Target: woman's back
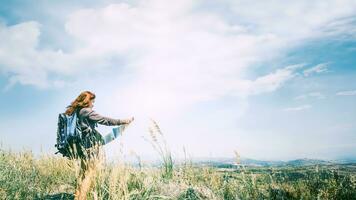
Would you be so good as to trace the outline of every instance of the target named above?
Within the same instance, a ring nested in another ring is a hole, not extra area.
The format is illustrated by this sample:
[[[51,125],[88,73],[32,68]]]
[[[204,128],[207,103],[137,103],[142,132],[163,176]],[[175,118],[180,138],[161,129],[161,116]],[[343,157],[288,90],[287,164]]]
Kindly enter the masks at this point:
[[[79,147],[86,150],[86,149],[90,148],[96,144],[103,145],[113,140],[106,141],[100,133],[95,129],[98,124],[109,126],[118,126],[124,124],[129,124],[134,120],[133,117],[130,119],[121,120],[103,116],[98,113],[92,109],[94,106],[95,98],[96,98],[95,94],[89,91],[84,91],[67,107],[66,114],[69,115],[76,113],[79,120],[80,129],[82,133],[82,137],[81,140],[72,142]],[[117,134],[114,134],[114,138],[116,138]]]

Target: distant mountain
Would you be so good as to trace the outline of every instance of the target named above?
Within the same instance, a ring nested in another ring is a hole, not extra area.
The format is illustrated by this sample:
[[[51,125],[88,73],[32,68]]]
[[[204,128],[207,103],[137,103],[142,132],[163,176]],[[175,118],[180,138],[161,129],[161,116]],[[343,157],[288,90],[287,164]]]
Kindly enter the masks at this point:
[[[260,167],[273,166],[300,166],[319,165],[340,164],[352,163],[356,163],[356,160],[349,159],[345,160],[335,160],[329,161],[318,159],[307,159],[309,158],[298,159],[287,161],[266,161],[258,160],[247,158],[241,158],[240,161],[239,165],[252,166]],[[237,163],[236,165],[236,159],[232,158],[201,158],[197,159],[193,159],[192,163],[200,165],[204,165],[225,168],[232,168],[238,165]]]
[[[192,160],[192,164],[201,165],[210,166],[222,168],[232,168],[237,166],[235,158],[196,158]],[[262,166],[276,166],[285,164],[285,162],[281,161],[266,161],[258,160],[247,158],[241,158],[239,164],[239,165],[252,166],[257,166],[255,167]]]
[[[291,166],[295,167],[300,166],[325,165],[338,164],[356,164],[356,159],[329,160],[313,159],[305,158],[286,161],[266,161],[247,158],[241,158],[238,165],[235,158],[214,157],[216,158],[206,157],[201,157],[199,158],[190,158],[187,162],[191,163],[195,165],[204,166],[209,166],[221,168],[234,168],[239,165],[257,167],[270,167]],[[151,160],[144,163],[147,165],[160,166],[162,161],[157,159],[155,160]],[[179,165],[184,163],[184,159],[173,159],[175,164]],[[131,164],[138,165],[136,161],[132,161]]]
[[[356,164],[356,158],[345,158],[336,160],[334,161],[340,164]]]
[[[298,166],[316,165],[322,165],[333,164],[337,163],[337,162],[321,160],[319,159],[311,159],[305,158],[303,159],[298,159],[285,162],[285,165]]]

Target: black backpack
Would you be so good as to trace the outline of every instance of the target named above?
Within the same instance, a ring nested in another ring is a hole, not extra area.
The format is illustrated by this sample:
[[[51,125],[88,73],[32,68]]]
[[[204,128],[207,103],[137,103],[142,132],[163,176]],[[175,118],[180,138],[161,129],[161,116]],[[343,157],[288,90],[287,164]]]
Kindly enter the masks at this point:
[[[72,115],[68,115],[64,113],[60,113],[58,117],[57,137],[55,146],[58,151],[54,154],[60,153],[65,157],[71,157],[72,154],[73,156],[73,149],[71,148],[74,143],[79,144],[82,140],[82,132],[80,124],[80,120],[75,111]]]

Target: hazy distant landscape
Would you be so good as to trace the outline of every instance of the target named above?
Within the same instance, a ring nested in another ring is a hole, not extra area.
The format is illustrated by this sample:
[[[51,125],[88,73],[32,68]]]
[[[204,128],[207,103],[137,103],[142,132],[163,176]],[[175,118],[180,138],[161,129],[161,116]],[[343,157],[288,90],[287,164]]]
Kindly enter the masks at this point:
[[[204,165],[216,167],[231,168],[237,167],[240,165],[252,167],[288,167],[286,166],[295,167],[301,166],[324,165],[339,165],[356,164],[356,160],[354,159],[327,160],[315,159],[307,159],[309,158],[298,159],[286,161],[267,161],[244,158],[241,159],[239,164],[237,166],[235,158],[205,158],[203,159],[195,159],[194,162],[195,163],[199,165]]]

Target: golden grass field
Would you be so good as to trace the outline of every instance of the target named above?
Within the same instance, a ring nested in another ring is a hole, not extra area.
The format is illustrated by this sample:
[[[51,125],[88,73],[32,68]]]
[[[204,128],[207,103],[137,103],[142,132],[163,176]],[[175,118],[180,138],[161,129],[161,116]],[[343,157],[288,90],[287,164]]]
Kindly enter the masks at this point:
[[[105,163],[102,157],[98,158],[86,173],[86,178],[82,180],[79,161],[66,159],[59,156],[49,155],[42,155],[36,159],[31,151],[13,152],[6,150],[0,150],[0,199],[73,199],[76,192],[76,199],[103,199],[107,200],[126,199],[176,199],[180,200],[187,199],[307,199],[356,199],[356,164],[332,165],[317,165],[294,167],[250,167],[241,165],[227,169],[195,164],[189,160],[179,164],[175,164],[163,136],[157,124],[150,129],[150,141],[159,154],[162,161],[160,166],[154,167],[145,165],[141,163],[136,166],[120,161],[113,163]]]

